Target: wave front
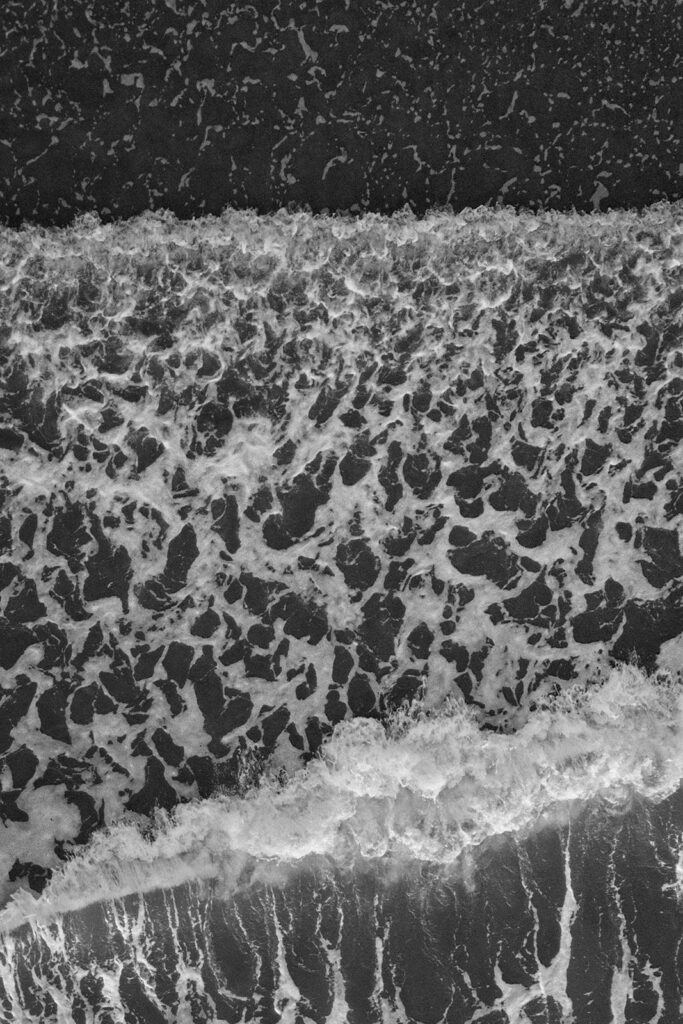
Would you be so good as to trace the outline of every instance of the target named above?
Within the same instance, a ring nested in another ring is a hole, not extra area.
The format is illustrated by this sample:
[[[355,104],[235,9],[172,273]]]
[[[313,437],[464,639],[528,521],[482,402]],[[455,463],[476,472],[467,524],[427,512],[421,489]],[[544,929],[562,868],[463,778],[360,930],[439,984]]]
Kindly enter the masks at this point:
[[[216,798],[186,807],[158,822],[156,837],[131,823],[111,829],[62,870],[37,902],[23,893],[3,913],[4,936],[0,950],[0,1005],[23,1020],[58,1020],[65,1007],[133,1022],[155,1020],[437,1022],[499,1021],[642,1020],[643,1006],[655,1007],[660,1021],[674,1021],[679,989],[674,938],[683,924],[680,861],[683,832],[683,702],[679,684],[649,681],[634,669],[623,669],[601,686],[568,692],[511,737],[479,731],[470,713],[458,706],[439,716],[397,717],[388,732],[376,722],[356,720],[341,727],[326,746],[323,757],[283,785],[266,782],[243,798]]]

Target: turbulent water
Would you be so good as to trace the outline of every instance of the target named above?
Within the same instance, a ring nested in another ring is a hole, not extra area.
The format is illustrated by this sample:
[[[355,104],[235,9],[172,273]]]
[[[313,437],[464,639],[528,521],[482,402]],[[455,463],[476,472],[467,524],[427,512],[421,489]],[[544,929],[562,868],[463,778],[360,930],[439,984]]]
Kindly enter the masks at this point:
[[[339,727],[320,759],[285,784],[265,781],[243,798],[218,797],[182,808],[174,818],[159,817],[150,831],[124,823],[97,837],[84,855],[66,865],[41,897],[17,896],[2,915],[0,1004],[7,1020],[143,1021],[519,1021],[678,1021],[683,1003],[680,974],[683,919],[683,694],[678,684],[648,681],[634,670],[621,670],[600,688],[571,691],[512,736],[484,733],[459,705],[434,716],[399,715],[388,728],[360,718]]]
[[[359,218],[237,214],[187,223],[156,215],[108,227],[87,216],[63,231],[2,232],[0,355],[0,862],[5,906],[0,915],[0,1020],[115,1023],[229,1021],[582,1024],[681,1020],[683,791],[681,478],[683,260],[680,206],[661,204],[641,213],[530,216],[507,210]]]

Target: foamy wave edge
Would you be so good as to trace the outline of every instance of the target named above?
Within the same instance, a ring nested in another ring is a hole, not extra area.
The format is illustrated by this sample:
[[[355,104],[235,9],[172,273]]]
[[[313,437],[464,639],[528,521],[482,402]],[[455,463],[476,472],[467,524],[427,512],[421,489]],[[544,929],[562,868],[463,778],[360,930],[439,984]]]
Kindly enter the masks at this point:
[[[569,688],[512,735],[483,732],[466,706],[455,702],[437,714],[399,713],[387,727],[378,721],[358,718],[341,724],[325,746],[322,755],[283,784],[267,779],[243,797],[219,796],[181,806],[173,814],[159,813],[151,833],[148,822],[126,820],[97,835],[86,849],[63,866],[40,897],[20,890],[0,913],[0,931],[8,932],[26,923],[38,923],[100,901],[215,878],[229,885],[243,875],[245,864],[299,865],[306,857],[323,856],[342,864],[361,858],[395,857],[448,865],[489,837],[539,826],[551,820],[554,809],[600,797],[620,803],[634,794],[657,803],[674,793],[683,778],[683,683],[662,674],[650,679],[630,665],[614,669],[602,684]]]

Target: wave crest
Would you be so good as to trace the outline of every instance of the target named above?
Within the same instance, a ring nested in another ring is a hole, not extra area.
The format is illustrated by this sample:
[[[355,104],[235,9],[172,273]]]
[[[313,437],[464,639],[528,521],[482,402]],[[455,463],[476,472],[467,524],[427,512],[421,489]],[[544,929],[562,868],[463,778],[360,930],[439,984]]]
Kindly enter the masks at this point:
[[[351,864],[357,857],[403,857],[447,865],[491,836],[536,827],[552,819],[567,803],[603,798],[620,807],[632,793],[658,802],[675,792],[683,775],[683,686],[667,677],[648,678],[631,666],[614,670],[602,685],[568,689],[511,736],[481,731],[468,709],[455,702],[438,714],[400,714],[386,727],[376,720],[356,719],[341,724],[318,759],[283,784],[267,778],[243,797],[218,796],[157,815],[152,832],[148,822],[126,820],[95,837],[89,847],[65,865],[38,899],[26,892],[17,893],[0,915],[0,929],[9,930],[29,920],[40,920],[105,899],[211,877],[229,884],[250,864],[292,865],[315,854]]]

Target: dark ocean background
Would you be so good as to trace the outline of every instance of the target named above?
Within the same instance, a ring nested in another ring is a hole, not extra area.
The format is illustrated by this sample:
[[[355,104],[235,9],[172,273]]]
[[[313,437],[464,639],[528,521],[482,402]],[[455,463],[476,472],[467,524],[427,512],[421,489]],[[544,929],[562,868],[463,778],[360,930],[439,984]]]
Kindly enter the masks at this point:
[[[105,219],[131,216],[152,209],[168,209],[185,218],[220,212],[228,205],[267,212],[293,204],[313,209],[391,212],[408,204],[416,213],[444,203],[459,209],[500,201],[529,209],[583,210],[636,207],[681,196],[681,120],[683,113],[679,45],[683,13],[678,0],[532,0],[521,5],[510,0],[475,0],[353,3],[349,0],[264,4],[162,0],[158,2],[7,0],[0,13],[0,220],[15,226],[27,221],[65,225],[79,212],[96,211]]]

